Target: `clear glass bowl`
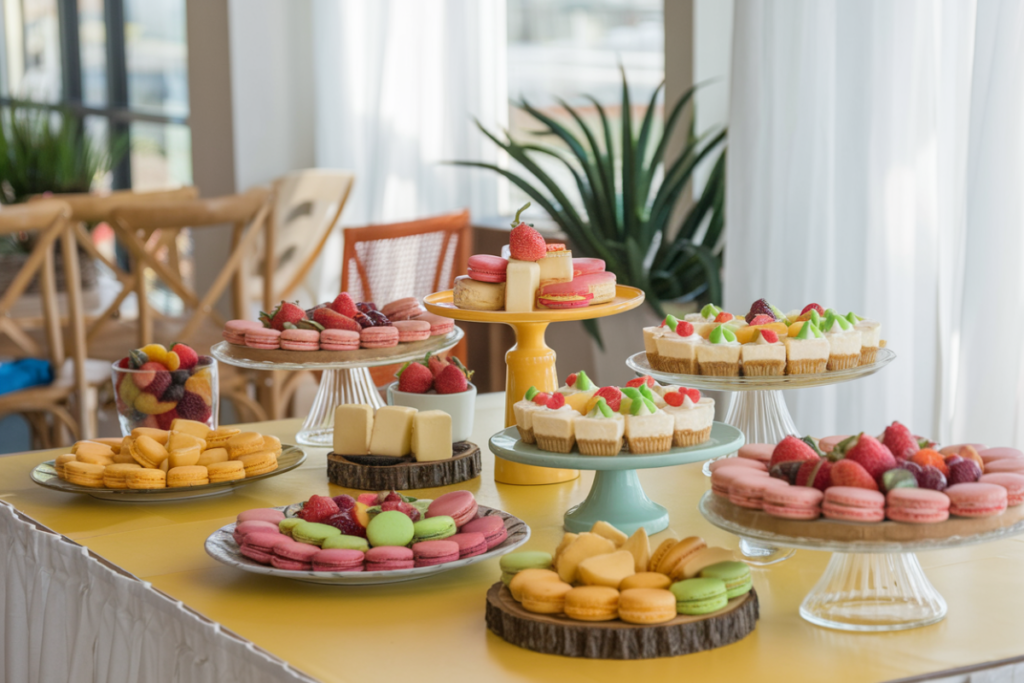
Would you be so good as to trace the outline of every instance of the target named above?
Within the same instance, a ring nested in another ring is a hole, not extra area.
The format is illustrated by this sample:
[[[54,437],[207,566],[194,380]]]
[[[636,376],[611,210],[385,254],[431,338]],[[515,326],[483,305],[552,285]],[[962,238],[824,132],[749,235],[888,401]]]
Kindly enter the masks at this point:
[[[198,364],[190,369],[168,370],[120,368],[118,362],[112,363],[112,381],[122,435],[129,435],[134,428],[143,427],[169,429],[172,421],[179,417],[204,423],[214,430],[218,424],[219,402],[218,368],[216,361],[204,355]]]

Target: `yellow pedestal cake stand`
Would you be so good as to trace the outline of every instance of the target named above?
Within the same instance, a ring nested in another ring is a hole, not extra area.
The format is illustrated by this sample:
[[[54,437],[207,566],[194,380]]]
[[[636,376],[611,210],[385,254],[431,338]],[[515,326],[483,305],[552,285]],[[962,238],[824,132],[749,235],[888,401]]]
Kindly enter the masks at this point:
[[[424,299],[426,308],[432,313],[460,321],[508,324],[515,331],[516,343],[506,354],[506,427],[516,425],[512,405],[523,398],[529,387],[533,386],[542,391],[554,391],[559,387],[555,364],[557,354],[545,344],[545,330],[550,323],[594,319],[623,313],[643,304],[645,292],[634,287],[617,285],[615,300],[607,303],[578,308],[558,310],[540,310],[524,313],[511,313],[503,311],[480,311],[459,309],[453,305],[453,292],[449,290],[431,294]],[[525,485],[558,483],[578,478],[578,470],[539,467],[512,462],[496,457],[495,480],[501,483]]]

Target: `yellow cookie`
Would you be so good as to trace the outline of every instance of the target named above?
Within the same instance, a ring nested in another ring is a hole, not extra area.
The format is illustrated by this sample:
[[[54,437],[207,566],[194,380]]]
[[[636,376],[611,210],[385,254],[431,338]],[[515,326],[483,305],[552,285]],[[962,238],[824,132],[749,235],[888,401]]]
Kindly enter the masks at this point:
[[[236,460],[242,463],[245,469],[245,475],[247,478],[270,472],[277,469],[277,459],[275,454],[269,451],[262,451],[241,456]]]
[[[251,454],[263,450],[263,436],[256,432],[243,432],[233,436],[228,440],[227,447],[230,459],[237,459],[241,456]]]
[[[564,612],[565,598],[566,594],[574,588],[570,584],[560,581],[542,580],[527,583],[523,586],[521,595],[523,608],[530,612],[542,614],[558,614]]]
[[[541,580],[560,581],[558,574],[552,570],[546,569],[531,568],[517,572],[512,578],[508,585],[509,590],[514,600],[521,603],[522,595],[522,588],[528,583]]]
[[[205,438],[208,448],[222,447],[226,448],[228,440],[234,436],[240,433],[240,429],[227,427],[221,427],[208,433]]]
[[[165,446],[169,438],[169,432],[166,430],[151,428],[140,427],[132,430],[131,436],[137,439],[142,436],[146,436]]]
[[[585,586],[574,588],[565,595],[564,609],[565,615],[575,620],[586,621],[609,621],[618,618],[619,591],[613,588],[602,586]]]
[[[145,468],[157,469],[161,463],[167,459],[169,454],[165,447],[147,435],[142,435],[135,439],[130,448],[130,452],[134,460]]]
[[[238,460],[232,461],[225,460],[220,462],[212,463],[207,467],[210,483],[216,483],[244,479],[246,476],[245,468],[242,462]]]
[[[64,470],[66,463],[77,461],[75,454],[64,454],[56,457],[54,466],[58,476],[62,480],[66,478]]]
[[[585,532],[580,534],[561,553],[556,564],[556,569],[562,581],[573,584],[578,578],[578,567],[580,563],[590,557],[611,553],[616,550],[615,545],[609,540],[596,534]]]
[[[205,440],[206,436],[212,431],[207,425],[201,422],[179,418],[175,418],[171,423],[171,430],[180,433],[186,433]]]
[[[229,460],[228,451],[224,448],[210,448],[202,452],[198,461],[196,464],[208,467],[213,464],[224,462]]]
[[[151,469],[143,467],[139,469],[128,472],[126,479],[128,488],[141,490],[148,489],[162,489],[166,487],[166,473],[158,469]]]
[[[210,483],[208,475],[207,468],[200,466],[180,466],[170,468],[166,475],[166,483],[168,488],[186,487],[195,486],[202,486]]]
[[[198,445],[171,450],[168,458],[170,469],[181,467],[192,466],[196,466],[201,456],[201,451]]]
[[[635,573],[634,558],[630,552],[625,550],[619,550],[612,553],[593,556],[581,561],[578,567],[578,575],[580,580],[587,585],[608,587],[618,589],[623,579]]]
[[[106,466],[75,461],[69,461],[64,465],[65,477],[69,483],[92,488],[103,488],[103,473]]]
[[[141,466],[137,463],[134,462],[130,463],[123,463],[113,464],[106,467],[103,474],[103,483],[106,488],[115,489],[128,489],[127,476],[130,471],[141,469]]]

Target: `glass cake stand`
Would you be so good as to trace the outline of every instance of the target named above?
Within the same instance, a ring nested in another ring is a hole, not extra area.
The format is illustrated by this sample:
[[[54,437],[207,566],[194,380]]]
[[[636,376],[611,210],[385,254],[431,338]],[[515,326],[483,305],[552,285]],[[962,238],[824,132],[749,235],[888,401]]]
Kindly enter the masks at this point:
[[[943,619],[947,611],[947,603],[927,579],[915,553],[921,551],[948,549],[997,540],[1024,533],[1024,511],[1011,507],[1004,514],[1006,524],[974,533],[964,530],[965,525],[982,521],[958,519],[927,526],[932,537],[915,540],[886,540],[884,527],[876,540],[844,541],[801,536],[755,528],[730,519],[712,493],[708,491],[700,501],[699,508],[704,517],[715,526],[742,537],[753,538],[764,544],[833,552],[825,572],[803,601],[799,611],[804,619],[819,626],[848,631],[875,632],[903,630],[933,624]],[[926,526],[884,522],[877,525],[836,522],[830,524],[866,528],[890,525],[890,529],[905,532],[908,526]],[[943,536],[942,525],[956,525],[957,531]],[[783,530],[786,525],[783,519],[778,526]]]
[[[875,363],[844,370],[811,374],[758,377],[725,377],[671,373],[651,369],[644,351],[628,357],[625,364],[639,375],[649,375],[661,383],[680,385],[701,389],[733,392],[725,422],[742,430],[748,443],[777,443],[787,436],[800,434],[788,410],[782,391],[833,385],[866,377],[875,373],[893,361],[897,355],[889,348],[879,348]],[[785,552],[776,547],[768,547],[741,536],[741,550],[748,559],[758,564],[770,564],[792,556],[792,549]],[[710,476],[710,459],[704,466],[704,473]]]
[[[365,349],[335,352],[339,360],[299,362],[290,359],[300,357],[304,352],[272,352],[253,350],[223,341],[211,347],[211,355],[222,363],[253,370],[285,370],[289,371],[324,370],[311,410],[296,438],[297,443],[330,449],[333,445],[334,415],[336,407],[343,404],[360,403],[379,408],[385,405],[367,368],[423,359],[428,352],[437,353],[452,349],[462,338],[465,332],[456,326],[449,334],[417,342],[403,343],[386,349]],[[289,360],[278,360],[287,353]]]
[[[516,424],[512,405],[522,399],[531,385],[544,392],[556,391],[559,385],[555,366],[556,354],[545,342],[545,331],[550,323],[594,319],[626,312],[642,304],[645,296],[641,289],[617,284],[615,298],[610,302],[583,307],[555,310],[539,310],[520,313],[460,309],[453,304],[453,290],[438,292],[425,297],[424,304],[430,313],[462,321],[508,324],[516,334],[516,344],[506,353],[506,428]],[[495,481],[502,483],[524,485],[559,483],[577,478],[580,474],[574,469],[542,469],[504,459],[498,457],[495,462]]]
[[[564,526],[566,530],[577,533],[591,530],[596,521],[605,521],[629,535],[642,526],[650,535],[668,528],[669,516],[666,508],[648,498],[640,483],[636,470],[671,466],[691,463],[737,450],[744,442],[743,434],[737,428],[714,421],[709,441],[695,446],[671,449],[667,452],[639,455],[624,453],[614,456],[588,456],[576,452],[564,454],[550,452],[522,442],[516,427],[512,426],[496,433],[489,441],[490,450],[496,455],[513,462],[545,468],[569,468],[595,471],[594,481],[586,499],[580,504],[569,509],[564,516]]]

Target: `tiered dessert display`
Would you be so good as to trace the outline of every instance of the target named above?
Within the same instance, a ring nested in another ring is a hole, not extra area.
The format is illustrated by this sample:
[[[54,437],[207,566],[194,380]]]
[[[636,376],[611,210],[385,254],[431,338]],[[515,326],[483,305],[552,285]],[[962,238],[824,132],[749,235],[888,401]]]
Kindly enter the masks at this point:
[[[740,640],[754,629],[758,615],[758,602],[749,567],[724,548],[708,547],[701,537],[667,538],[652,552],[647,534],[642,527],[630,536],[601,520],[588,531],[566,534],[554,552],[519,551],[500,558],[501,578],[487,593],[486,621],[490,630],[510,643],[542,653],[576,657],[610,659],[640,659],[674,656],[715,648]]]
[[[432,294],[424,299],[425,308],[436,315],[463,321],[508,324],[516,333],[516,344],[506,353],[506,427],[517,424],[512,405],[522,399],[530,386],[547,393],[558,388],[554,351],[547,346],[543,337],[549,323],[600,318],[628,311],[642,304],[645,295],[640,289],[616,284],[615,275],[604,270],[604,262],[598,259],[573,259],[570,251],[561,244],[546,244],[541,235],[528,224],[519,222],[517,214],[510,237],[509,259],[491,255],[476,255],[470,258],[468,275],[457,278],[455,289]],[[526,485],[564,482],[578,477],[578,470],[565,468],[539,468],[498,457],[495,464],[495,480],[502,483]]]
[[[328,448],[332,446],[335,408],[345,404],[366,404],[378,408],[384,404],[367,368],[402,363],[423,358],[425,354],[445,351],[455,346],[465,334],[452,321],[426,313],[415,298],[406,298],[391,302],[378,310],[374,303],[353,301],[348,293],[342,291],[334,301],[306,310],[284,301],[270,314],[262,314],[259,321],[228,321],[224,331],[225,340],[212,347],[211,354],[221,362],[254,370],[324,370],[312,408],[296,438],[299,443]]]
[[[713,422],[714,400],[702,397],[696,389],[667,391],[648,377],[631,381],[627,387],[597,387],[583,371],[569,376],[566,385],[549,394],[530,387],[523,400],[513,405],[517,425],[498,432],[489,441],[490,450],[498,457],[518,463],[547,468],[560,467],[595,471],[594,482],[586,500],[564,513],[564,527],[571,532],[585,531],[601,520],[629,534],[641,528],[652,534],[669,527],[668,510],[646,497],[635,470],[689,463],[732,452],[743,445],[743,435],[733,427]]]
[[[753,304],[746,316],[735,316],[711,304],[679,321],[669,315],[661,326],[643,329],[645,351],[627,358],[627,366],[641,375],[649,375],[663,383],[693,386],[702,389],[734,392],[725,422],[741,430],[749,443],[775,443],[799,432],[786,406],[782,391],[836,384],[869,376],[894,360],[896,356],[881,338],[881,324],[850,313],[844,316],[813,303],[785,314],[762,298]],[[740,545],[747,557],[771,564],[791,555],[743,538]]]
[[[878,439],[866,434],[825,439],[786,437],[775,446],[767,464],[745,457],[716,462],[711,481],[712,489],[700,502],[700,511],[710,522],[728,531],[769,544],[834,552],[827,569],[800,606],[801,617],[817,625],[852,631],[886,631],[912,628],[937,622],[947,614],[946,602],[928,581],[915,555],[917,551],[959,547],[1024,533],[1024,453],[1012,448],[986,448],[980,444],[959,444],[935,451],[936,444],[922,443],[904,426],[894,421]]]
[[[332,585],[364,585],[402,582],[426,577],[500,556],[527,542],[531,529],[517,518],[502,511],[478,505],[472,493],[459,490],[428,501],[391,492],[361,494],[357,499],[345,494],[332,498],[313,494],[306,502],[280,508],[259,508],[240,513],[235,523],[226,525],[209,536],[204,547],[212,558],[241,570],[312,583]]]

